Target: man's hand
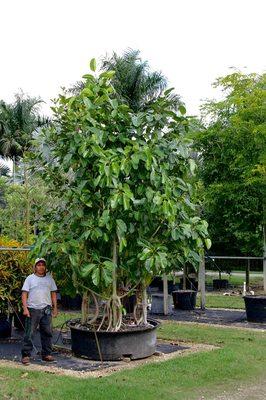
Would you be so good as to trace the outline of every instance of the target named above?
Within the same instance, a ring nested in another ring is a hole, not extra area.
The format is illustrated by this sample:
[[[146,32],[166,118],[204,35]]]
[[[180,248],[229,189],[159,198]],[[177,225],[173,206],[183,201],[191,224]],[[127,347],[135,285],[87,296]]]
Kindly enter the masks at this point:
[[[57,308],[54,308],[52,311],[52,317],[56,318],[58,316],[58,312]]]
[[[30,313],[28,309],[29,308],[24,308],[23,311],[23,315],[27,317],[30,317]]]

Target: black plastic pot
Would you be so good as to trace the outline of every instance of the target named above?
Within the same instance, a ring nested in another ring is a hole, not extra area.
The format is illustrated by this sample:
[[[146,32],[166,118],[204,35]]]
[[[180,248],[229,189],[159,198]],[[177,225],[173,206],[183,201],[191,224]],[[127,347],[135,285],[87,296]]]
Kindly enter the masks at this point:
[[[156,329],[160,323],[154,320],[149,319],[148,321],[151,326],[139,328],[135,330],[116,332],[111,332],[101,331],[97,332],[84,330],[75,326],[77,320],[69,323],[69,325],[71,332],[72,352],[79,357],[84,357],[93,360],[100,360],[102,356],[103,361],[117,361],[126,357],[132,359],[137,359],[149,357],[156,351]],[[97,345],[96,336],[98,341],[99,347]],[[101,357],[99,353],[99,348],[101,353]]]
[[[195,308],[196,304],[196,298],[197,292],[192,290],[180,290],[178,291],[173,291],[172,293],[174,305],[175,310],[176,309],[188,310],[192,310]]]
[[[7,338],[11,337],[12,329],[12,322],[8,319],[6,314],[0,313],[0,338]]]
[[[265,323],[266,321],[266,295],[245,295],[244,298],[246,309],[247,320],[250,322],[260,322]]]
[[[213,290],[218,290],[227,289],[228,287],[228,282],[229,284],[228,280],[224,279],[214,279],[213,282]]]
[[[75,297],[72,297],[68,295],[62,295],[61,298],[61,304],[64,309],[71,310],[81,310],[82,298],[78,293]]]

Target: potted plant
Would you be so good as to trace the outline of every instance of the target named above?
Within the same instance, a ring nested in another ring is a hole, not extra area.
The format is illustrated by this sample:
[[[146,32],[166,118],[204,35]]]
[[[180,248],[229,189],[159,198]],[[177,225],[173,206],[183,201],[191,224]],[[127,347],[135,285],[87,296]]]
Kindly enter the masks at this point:
[[[23,317],[21,312],[21,306],[20,302],[22,285],[25,278],[32,270],[31,265],[29,261],[27,252],[18,250],[14,251],[12,247],[18,248],[22,246],[22,244],[14,240],[2,236],[0,239],[0,245],[6,248],[10,248],[10,250],[5,250],[0,252],[0,279],[1,283],[0,290],[0,336],[2,326],[2,334],[6,336],[7,334],[11,335],[11,326],[12,318],[15,314],[14,322],[16,327],[22,329],[21,321],[23,325]]]
[[[191,199],[193,187],[188,181],[196,165],[189,155],[189,144],[186,134],[188,123],[183,105],[177,113],[173,112],[171,105],[171,90],[167,91],[143,112],[135,113],[119,100],[111,84],[114,73],[110,71],[96,75],[95,59],[90,62],[91,73],[84,76],[86,84],[79,94],[73,96],[63,93],[54,105],[54,123],[39,136],[36,145],[35,162],[50,191],[62,199],[44,219],[44,225],[34,252],[47,256],[51,269],[66,276],[82,296],[82,319],[71,321],[72,349],[75,354],[97,359],[119,359],[126,355],[134,358],[147,357],[155,351],[157,322],[147,318],[147,288],[154,276],[180,268],[184,262],[198,263],[199,259],[198,253],[207,237],[207,224],[198,217]],[[133,316],[126,315],[122,304],[125,297],[135,294],[136,300]],[[88,308],[89,298],[93,303],[93,316]],[[46,153],[42,148],[44,142],[46,146]],[[47,164],[47,147],[49,152]]]

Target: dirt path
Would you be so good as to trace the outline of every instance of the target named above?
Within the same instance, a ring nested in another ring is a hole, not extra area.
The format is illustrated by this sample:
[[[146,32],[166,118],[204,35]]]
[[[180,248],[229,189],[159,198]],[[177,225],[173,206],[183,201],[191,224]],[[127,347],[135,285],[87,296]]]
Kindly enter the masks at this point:
[[[265,376],[265,380],[259,382],[255,385],[238,385],[235,390],[234,392],[225,392],[222,394],[216,397],[209,398],[209,399],[214,400],[265,400],[266,398],[266,378]],[[208,397],[202,397],[198,400],[204,399],[208,400]]]

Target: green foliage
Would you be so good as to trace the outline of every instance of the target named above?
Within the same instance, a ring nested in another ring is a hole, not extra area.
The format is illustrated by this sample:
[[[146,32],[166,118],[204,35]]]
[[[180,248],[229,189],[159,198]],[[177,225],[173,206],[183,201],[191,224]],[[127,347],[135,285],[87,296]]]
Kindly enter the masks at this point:
[[[30,176],[29,179],[29,184],[27,188],[22,184],[16,184],[10,183],[8,179],[4,177],[0,178],[0,226],[2,234],[20,242],[25,242],[26,218],[26,205],[28,200],[30,207],[30,225],[29,229],[30,231],[29,244],[33,243],[34,239],[34,232],[37,228],[43,215],[49,211],[53,203],[51,198],[40,179]]]
[[[140,51],[136,50],[128,49],[120,56],[114,52],[111,57],[106,57],[103,61],[101,67],[102,72],[99,78],[105,78],[112,79],[112,84],[120,101],[126,104],[135,112],[144,111],[151,104],[159,98],[163,93],[167,86],[167,79],[161,72],[155,71],[151,71],[148,62],[141,59],[140,55]],[[178,111],[183,115],[187,112],[179,96],[173,93],[173,88],[165,90],[165,93],[172,102],[172,108]],[[80,92],[85,87],[85,81],[78,81],[70,91],[76,94]],[[90,63],[90,70],[96,71],[96,62],[93,58]],[[87,75],[89,74],[83,76],[84,80],[91,75]]]
[[[22,247],[22,244],[16,241],[0,235],[0,246],[5,247],[10,247],[10,250],[0,251],[0,311],[8,311],[8,301],[12,303],[13,306],[17,307],[21,296],[21,288],[25,279],[32,271],[32,266],[30,261],[28,257],[28,252],[22,251],[12,251],[12,247]]]
[[[0,155],[7,157],[18,159],[18,158],[23,156],[24,152],[30,148],[33,136],[33,132],[40,126],[41,126],[47,122],[47,120],[39,116],[39,106],[42,101],[38,98],[33,98],[26,96],[22,93],[15,95],[15,102],[12,104],[8,104],[0,100]]]
[[[128,106],[122,103],[111,85],[112,74],[104,73],[97,77],[87,73],[85,87],[75,96],[60,95],[54,106],[55,122],[37,139],[49,147],[53,163],[48,163],[40,147],[35,157],[43,164],[39,170],[52,195],[56,194],[61,200],[51,213],[45,216],[43,230],[45,234],[41,236],[34,252],[48,256],[50,266],[62,276],[66,274],[78,291],[82,292],[89,288],[105,297],[110,296],[114,279],[111,274],[116,270],[117,284],[133,286],[139,284],[147,285],[153,275],[181,268],[187,262],[197,265],[200,259],[199,252],[203,249],[207,235],[207,223],[197,216],[196,205],[191,200],[194,188],[189,182],[194,165],[190,157],[190,143],[186,138],[187,118],[172,112],[171,92],[153,102],[144,112],[134,113]],[[117,261],[114,257],[114,246],[117,252]]]
[[[265,75],[234,73],[216,81],[215,86],[223,88],[225,95],[224,99],[220,101],[210,101],[203,106],[203,114],[205,118],[206,128],[201,130],[197,137],[197,146],[201,160],[200,175],[204,184],[205,216],[210,226],[210,234],[214,245],[213,249],[220,253],[245,254],[261,256],[262,252],[262,226],[265,221],[265,175],[266,156],[265,147],[266,139],[265,108]]]

